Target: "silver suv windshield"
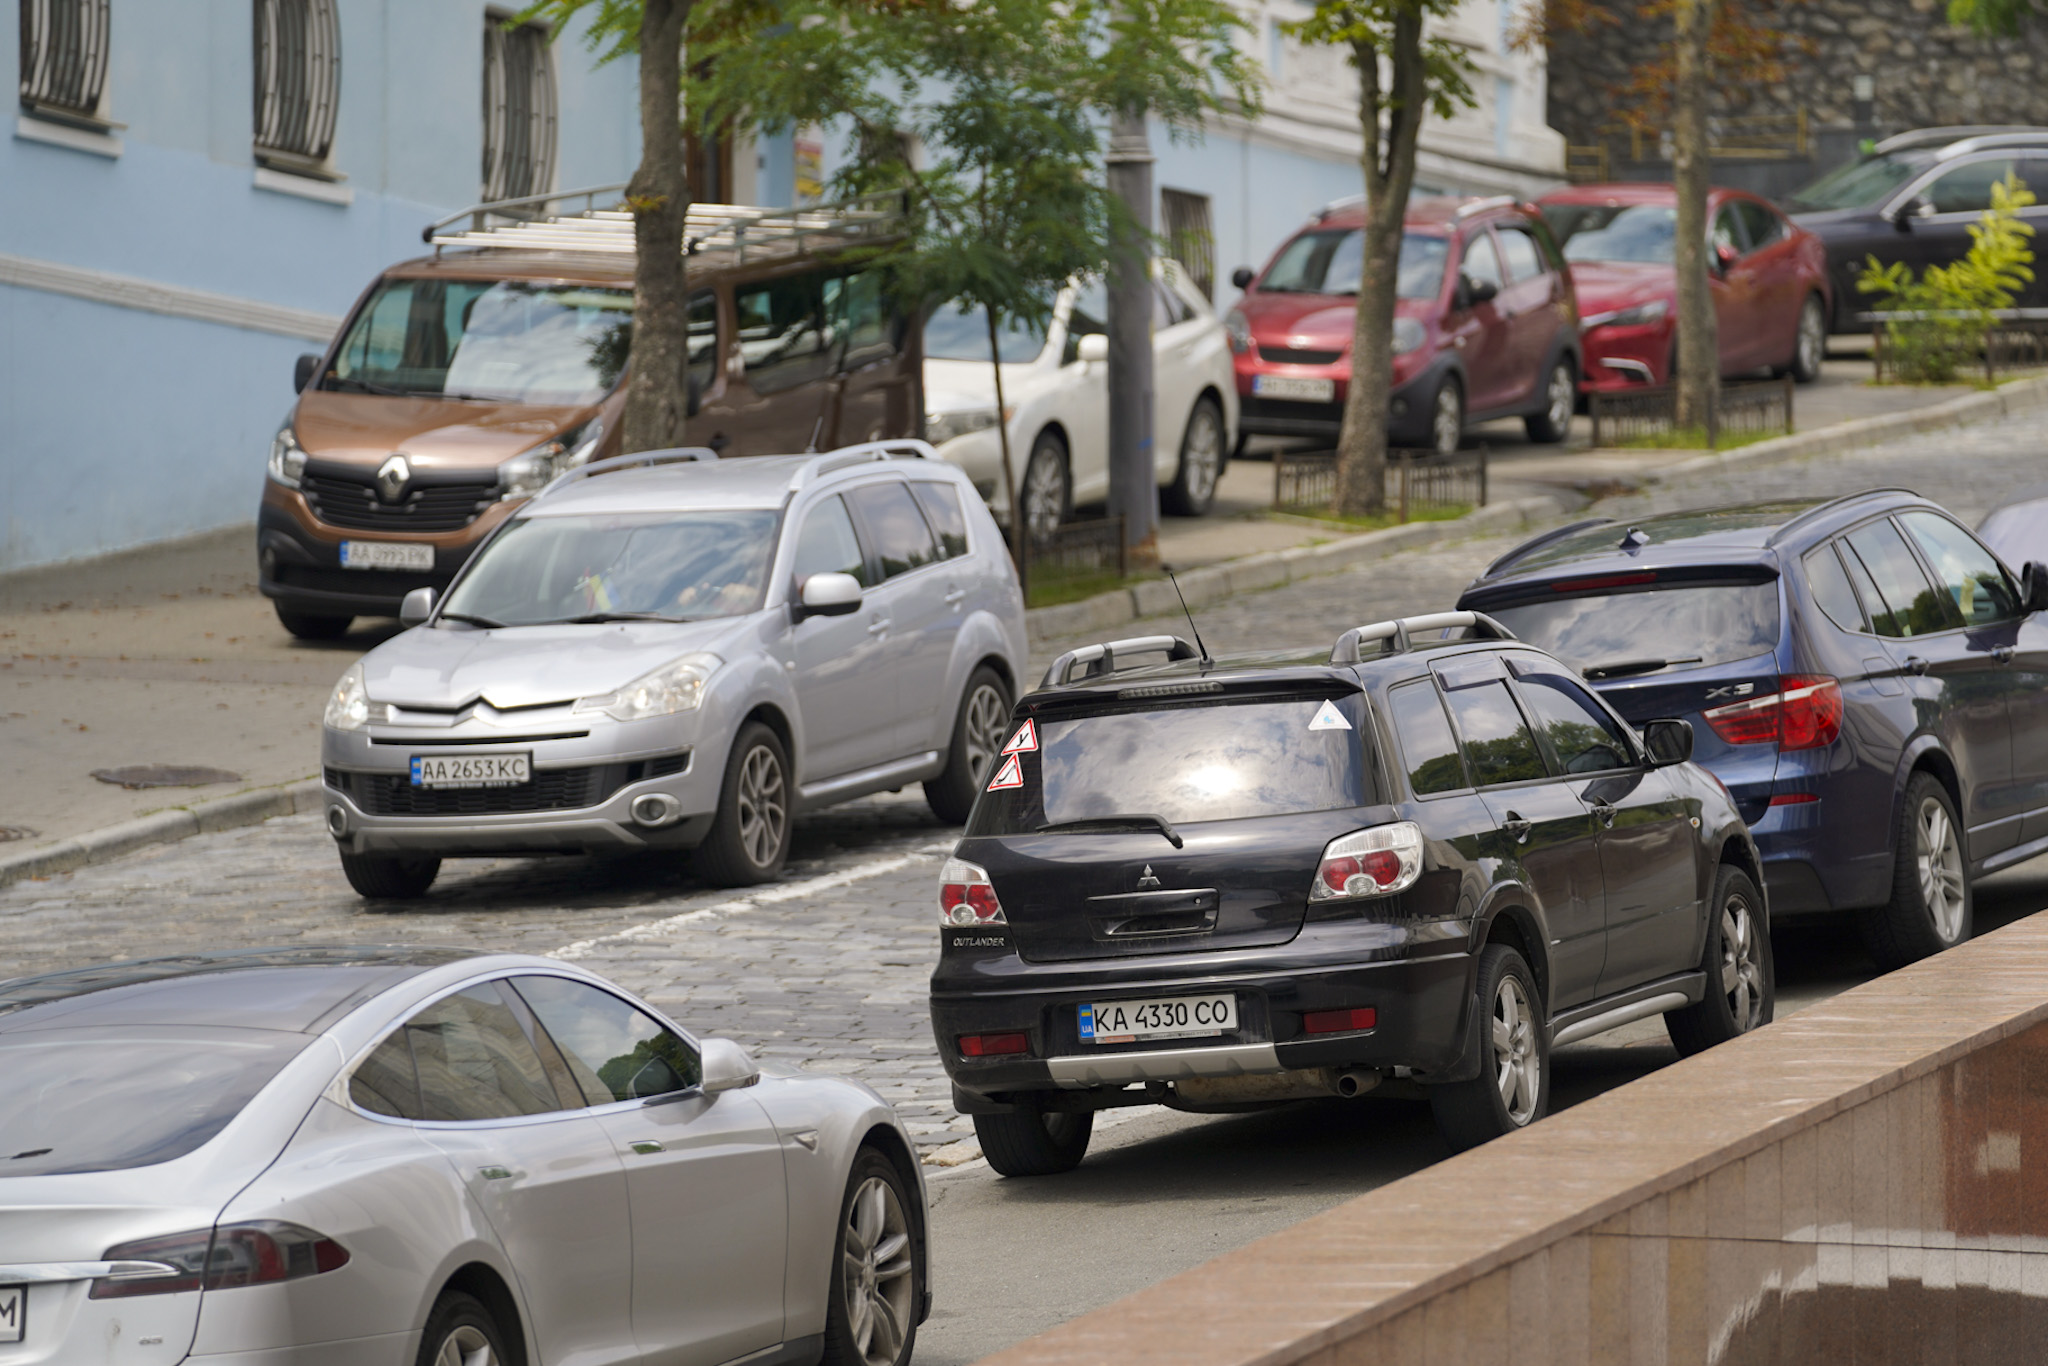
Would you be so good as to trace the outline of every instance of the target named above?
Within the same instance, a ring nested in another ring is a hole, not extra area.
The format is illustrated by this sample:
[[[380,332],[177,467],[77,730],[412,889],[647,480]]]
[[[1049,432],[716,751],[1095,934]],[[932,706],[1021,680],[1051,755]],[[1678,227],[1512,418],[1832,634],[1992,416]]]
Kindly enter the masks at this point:
[[[687,621],[747,614],[761,608],[774,551],[779,514],[771,509],[529,516],[511,523],[487,545],[447,597],[442,617],[490,627],[632,620]]]

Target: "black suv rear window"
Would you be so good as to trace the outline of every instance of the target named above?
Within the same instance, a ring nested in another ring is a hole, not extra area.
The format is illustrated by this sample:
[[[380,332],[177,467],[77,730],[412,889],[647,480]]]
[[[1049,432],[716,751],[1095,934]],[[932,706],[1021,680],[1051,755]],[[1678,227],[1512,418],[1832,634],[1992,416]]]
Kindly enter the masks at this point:
[[[1053,825],[1131,815],[1158,815],[1175,825],[1355,807],[1376,800],[1360,738],[1361,700],[1355,695],[1330,699],[1319,696],[1200,704],[1041,719],[1037,724],[1039,749],[1020,754],[1022,786],[984,792],[968,824],[969,836],[1029,833]]]
[[[1591,677],[1622,676],[1669,666],[1713,665],[1765,654],[1777,645],[1780,632],[1778,583],[1774,580],[1671,586],[1642,591],[1572,595],[1560,593],[1548,599],[1485,610],[1522,640],[1541,647]]]

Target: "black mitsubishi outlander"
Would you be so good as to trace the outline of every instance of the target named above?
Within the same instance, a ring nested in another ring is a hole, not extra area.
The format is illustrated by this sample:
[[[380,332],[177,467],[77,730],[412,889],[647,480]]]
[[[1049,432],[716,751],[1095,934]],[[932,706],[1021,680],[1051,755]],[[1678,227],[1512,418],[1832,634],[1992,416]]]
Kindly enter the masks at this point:
[[[1775,981],[1757,854],[1724,787],[1690,760],[1691,727],[1680,719],[1629,727],[1569,669],[1477,612],[1450,612],[1356,628],[1323,655],[1211,658],[1174,636],[1115,641],[1062,654],[1016,714],[940,885],[942,952],[930,986],[938,1051],[992,1167],[1009,1176],[1069,1170],[1084,1157],[1095,1111],[1143,1103],[1206,1112],[1367,1093],[1429,1099],[1446,1142],[1463,1149],[1531,1123],[1547,1110],[1550,1048],[1660,1013],[1681,1053],[1707,1048],[1771,1020]]]

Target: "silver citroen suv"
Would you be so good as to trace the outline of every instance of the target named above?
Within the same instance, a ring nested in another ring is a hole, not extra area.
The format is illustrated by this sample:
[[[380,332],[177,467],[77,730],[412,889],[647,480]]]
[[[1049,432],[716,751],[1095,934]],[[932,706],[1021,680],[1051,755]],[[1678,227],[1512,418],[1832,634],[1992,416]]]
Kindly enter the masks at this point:
[[[367,897],[412,897],[426,892],[445,857],[654,849],[693,850],[697,873],[726,886],[773,880],[784,864],[793,815],[918,780],[942,820],[964,821],[1002,731],[1028,659],[1022,596],[997,526],[964,475],[918,441],[890,441],[813,455],[719,461],[709,450],[660,451],[602,461],[564,475],[497,531],[438,600],[424,587],[405,599],[406,632],[375,648],[341,677],[325,711],[322,745],[327,824],[352,887]]]

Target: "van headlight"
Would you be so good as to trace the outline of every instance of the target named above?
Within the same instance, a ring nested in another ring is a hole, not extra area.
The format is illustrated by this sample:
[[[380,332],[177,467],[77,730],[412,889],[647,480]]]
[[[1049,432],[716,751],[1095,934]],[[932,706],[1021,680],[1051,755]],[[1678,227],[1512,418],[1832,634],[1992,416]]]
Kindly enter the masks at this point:
[[[601,713],[620,721],[631,721],[695,710],[701,706],[710,677],[722,664],[722,659],[712,653],[692,653],[663,666],[612,692],[578,699],[573,708],[574,713]]]
[[[372,701],[368,698],[363,666],[359,662],[350,666],[341,677],[327,703],[323,716],[323,724],[330,729],[346,731],[359,730],[372,723],[382,724],[391,721],[391,709],[389,704]]]
[[[501,464],[499,474],[501,500],[528,498],[538,493],[559,474],[587,463],[604,435],[602,416],[594,416],[588,422],[564,432]]]
[[[268,478],[284,487],[296,490],[301,487],[303,469],[307,460],[307,454],[297,442],[291,421],[287,420],[275,436],[271,445],[267,466]]]

